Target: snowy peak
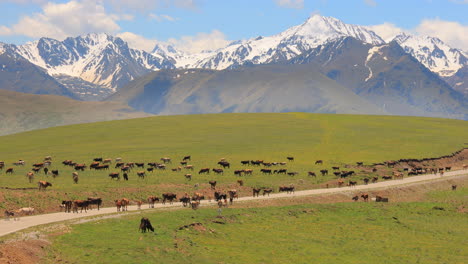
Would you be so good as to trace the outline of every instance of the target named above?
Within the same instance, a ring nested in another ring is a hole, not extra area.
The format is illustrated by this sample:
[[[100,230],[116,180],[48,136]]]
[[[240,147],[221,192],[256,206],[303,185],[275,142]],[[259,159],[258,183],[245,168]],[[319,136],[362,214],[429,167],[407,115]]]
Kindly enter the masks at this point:
[[[444,77],[451,76],[455,74],[459,69],[468,64],[467,54],[460,50],[452,48],[439,39],[434,37],[424,36],[415,36],[403,33],[396,36],[394,39],[405,51],[410,54],[432,71]]]
[[[251,64],[262,64],[276,62],[293,58],[308,50],[316,47],[329,41],[344,37],[353,37],[365,43],[375,44],[384,44],[383,40],[373,32],[361,26],[346,24],[336,18],[313,15],[302,24],[297,26],[292,27],[276,35],[265,37],[258,37],[243,41],[232,42],[226,47],[215,52],[192,55],[192,59],[188,60],[187,59],[177,60],[177,66],[182,67],[219,69],[234,68],[242,65]]]
[[[97,34],[90,34],[73,38],[69,37],[63,41],[47,38],[42,38],[37,41],[31,42],[15,48],[16,53],[25,58],[29,61],[47,70],[49,74],[56,76],[63,75],[80,78],[85,81],[109,88],[114,90],[124,85],[135,78],[140,76],[152,70],[174,68],[174,61],[166,56],[160,54],[156,55],[152,55],[146,52],[129,48],[128,44],[120,38],[103,33]]]

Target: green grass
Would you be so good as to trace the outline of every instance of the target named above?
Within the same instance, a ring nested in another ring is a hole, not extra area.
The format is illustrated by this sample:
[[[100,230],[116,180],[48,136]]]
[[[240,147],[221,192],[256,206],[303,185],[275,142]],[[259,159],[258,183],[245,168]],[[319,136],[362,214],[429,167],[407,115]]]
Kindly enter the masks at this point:
[[[54,184],[46,193],[40,194],[35,190],[21,191],[1,190],[0,200],[13,200],[9,203],[0,203],[0,207],[36,206],[40,210],[65,198],[75,199],[90,195],[101,195],[108,206],[113,199],[124,196],[134,199],[141,199],[150,194],[160,195],[162,191],[192,192],[194,183],[200,183],[202,188],[206,188],[209,180],[216,179],[222,187],[233,186],[237,179],[233,174],[233,170],[242,168],[240,160],[286,161],[286,156],[294,156],[295,160],[286,166],[289,171],[296,171],[300,173],[297,177],[261,175],[256,167],[254,175],[243,178],[247,186],[276,187],[281,184],[295,183],[298,189],[315,188],[316,184],[334,179],[333,175],[327,177],[307,178],[307,171],[316,171],[333,166],[363,161],[367,164],[403,158],[435,157],[451,153],[464,147],[468,139],[468,122],[457,120],[410,117],[286,113],[282,114],[228,114],[167,116],[56,127],[0,137],[0,159],[10,165],[21,158],[29,165],[15,168],[15,175],[6,175],[4,171],[0,171],[0,187],[36,187],[35,183],[30,184],[24,176],[33,163],[42,161],[43,157],[49,155],[53,157],[52,169],[60,169],[61,176],[55,179],[39,174],[34,181],[47,180]],[[109,180],[108,172],[80,171],[80,184],[72,185],[71,168],[62,166],[61,161],[68,159],[89,165],[94,157],[113,158],[120,157],[129,162],[157,162],[162,157],[172,157],[174,162],[169,168],[177,166],[184,155],[191,155],[195,168],[193,180],[188,183],[183,176],[186,172],[158,171],[143,180],[138,180],[135,171],[131,173],[129,182],[118,182]],[[217,168],[217,161],[224,156],[234,166],[222,176],[206,175],[199,176],[196,171],[203,167]],[[323,159],[325,165],[314,165],[314,160]],[[358,172],[356,179],[364,177]]]
[[[385,204],[373,203],[351,203],[320,205],[314,204],[279,207],[223,209],[223,219],[217,218],[217,208],[202,208],[197,211],[189,210],[156,211],[110,219],[100,220],[72,226],[69,233],[56,237],[53,241],[46,263],[54,263],[58,258],[73,263],[115,263],[196,263],[435,263],[466,263],[468,256],[467,238],[468,234],[467,217],[466,213],[457,212],[458,203],[452,204],[451,200],[464,197],[463,203],[466,207],[468,188],[462,188],[455,192],[435,192],[429,196],[434,197],[434,202]],[[137,231],[141,216],[149,217],[156,229],[156,234],[151,233],[143,234]],[[205,231],[198,231],[191,228],[179,230],[182,226],[197,222],[202,223]]]

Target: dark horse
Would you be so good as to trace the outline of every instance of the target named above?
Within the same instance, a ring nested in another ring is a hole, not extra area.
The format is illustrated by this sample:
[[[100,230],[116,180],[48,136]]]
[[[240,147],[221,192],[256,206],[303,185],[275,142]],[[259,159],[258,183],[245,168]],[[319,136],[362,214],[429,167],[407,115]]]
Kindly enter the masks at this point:
[[[149,219],[145,217],[144,216],[141,220],[139,228],[139,231],[140,229],[142,233],[144,233],[148,230],[147,229],[152,231],[153,232],[154,232],[154,228],[153,228]]]

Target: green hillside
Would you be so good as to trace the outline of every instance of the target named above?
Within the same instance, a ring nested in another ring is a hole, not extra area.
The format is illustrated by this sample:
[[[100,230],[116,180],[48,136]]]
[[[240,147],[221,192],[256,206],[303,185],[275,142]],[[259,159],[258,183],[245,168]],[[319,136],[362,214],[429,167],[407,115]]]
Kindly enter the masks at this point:
[[[124,104],[113,102],[88,102],[78,101],[61,96],[53,95],[36,95],[3,90],[0,90],[0,135],[10,134],[24,131],[63,125],[101,121],[142,117],[149,116],[149,114],[136,111]]]
[[[114,199],[125,196],[132,199],[144,199],[149,195],[160,195],[164,191],[187,192],[202,191],[210,194],[208,181],[217,179],[219,188],[238,188],[233,170],[247,168],[240,164],[240,160],[263,160],[267,162],[284,162],[287,156],[292,156],[296,159],[281,168],[300,173],[293,177],[284,174],[274,175],[262,174],[259,167],[249,167],[255,170],[252,176],[243,176],[246,185],[241,189],[243,195],[249,195],[252,186],[277,188],[281,184],[295,184],[298,189],[320,188],[319,184],[337,179],[333,174],[315,178],[306,176],[308,171],[331,170],[331,166],[342,166],[360,161],[366,164],[404,158],[436,157],[451,153],[464,147],[464,143],[468,141],[468,122],[458,120],[384,116],[373,116],[288,113],[284,114],[219,114],[207,115],[163,116],[56,127],[0,137],[0,161],[4,161],[7,167],[13,167],[15,171],[12,176],[0,170],[0,187],[19,188],[35,188],[37,180],[47,180],[54,183],[45,196],[34,189],[24,191],[7,189],[0,192],[0,207],[14,208],[33,204],[39,211],[56,210],[56,204],[65,198],[74,199],[90,196],[100,195],[109,207]],[[129,181],[113,181],[107,176],[111,172],[120,172],[112,165],[109,171],[81,171],[79,184],[73,184],[71,174],[75,169],[61,164],[62,160],[71,160],[89,165],[95,157],[113,158],[121,157],[124,162],[161,162],[160,157],[171,157],[174,163],[167,165],[167,170],[148,173],[146,179],[138,179],[135,169],[129,173]],[[40,172],[30,184],[24,176],[31,168],[33,163],[40,162],[48,155],[53,157],[52,169],[58,169],[61,175],[55,179]],[[233,166],[225,169],[224,175],[197,175],[200,168],[217,168],[220,158],[226,158]],[[186,155],[191,155],[195,171],[174,171],[169,169],[179,167],[179,161]],[[20,159],[27,161],[25,166],[13,166],[12,163]],[[352,179],[361,180],[365,175],[358,171]],[[193,180],[189,181],[183,176],[187,173],[193,173]],[[314,165],[317,159],[323,159],[324,165]],[[193,188],[197,182],[199,187]]]

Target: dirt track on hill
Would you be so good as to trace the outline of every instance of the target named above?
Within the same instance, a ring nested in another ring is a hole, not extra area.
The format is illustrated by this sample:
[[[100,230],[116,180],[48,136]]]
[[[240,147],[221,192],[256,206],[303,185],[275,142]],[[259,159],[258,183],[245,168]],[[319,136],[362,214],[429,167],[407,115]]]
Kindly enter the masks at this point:
[[[251,197],[242,197],[235,200],[235,203],[241,202],[285,198],[289,198],[320,195],[343,193],[352,193],[376,190],[383,190],[399,186],[404,186],[431,181],[446,180],[446,179],[464,177],[468,176],[468,170],[460,170],[458,171],[445,172],[443,176],[432,174],[410,177],[400,180],[389,180],[367,185],[358,185],[354,187],[348,187],[308,190],[298,191],[293,194],[281,193],[276,193],[269,196]],[[19,221],[9,220],[2,220],[0,226],[0,237],[28,228],[41,225],[74,219],[105,214],[116,213],[116,207],[107,207],[100,210],[90,210],[86,213],[67,213],[63,212],[22,217]],[[159,204],[155,205],[155,209],[144,208],[140,210],[154,210],[158,208],[168,208],[181,207],[180,203],[178,202],[172,205],[167,204],[165,205]],[[201,206],[207,206],[216,204],[212,201],[202,201]],[[137,206],[129,206],[127,212],[138,211]]]

